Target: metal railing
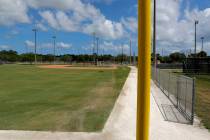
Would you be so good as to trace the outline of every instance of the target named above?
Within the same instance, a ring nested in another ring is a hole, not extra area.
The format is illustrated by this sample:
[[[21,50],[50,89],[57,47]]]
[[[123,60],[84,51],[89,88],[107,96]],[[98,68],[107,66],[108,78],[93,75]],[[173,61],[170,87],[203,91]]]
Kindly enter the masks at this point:
[[[191,124],[193,124],[194,116],[195,95],[195,79],[182,75],[175,74],[171,72],[166,70],[156,69],[152,68],[152,78],[157,85],[169,99],[174,105],[183,115]]]

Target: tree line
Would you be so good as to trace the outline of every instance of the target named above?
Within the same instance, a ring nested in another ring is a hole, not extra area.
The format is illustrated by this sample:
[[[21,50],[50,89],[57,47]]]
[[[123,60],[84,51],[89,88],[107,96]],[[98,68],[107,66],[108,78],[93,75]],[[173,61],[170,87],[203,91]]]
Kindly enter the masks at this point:
[[[112,62],[123,63],[127,63],[130,61],[130,57],[125,54],[122,55],[122,54],[115,56],[114,56],[110,54],[99,55],[95,54],[90,55],[88,54],[76,54],[78,55],[73,54],[69,54],[57,55],[54,57],[54,55],[50,54],[37,54],[36,56],[37,58],[37,62],[46,62],[50,63],[54,62],[54,58],[56,62],[72,63],[73,62],[84,62],[82,63],[89,62],[103,61],[108,62],[106,61]],[[3,50],[1,51],[0,52],[0,62],[8,63],[21,62],[27,62],[32,64],[34,62],[35,58],[35,57],[34,53],[29,53],[17,54],[19,53],[13,50]],[[134,58],[132,56],[132,62]],[[136,58],[137,60],[137,57]]]
[[[175,52],[170,54],[166,56],[161,56],[160,54],[156,54],[157,60],[161,62],[162,63],[182,63],[186,58],[195,57],[199,58],[204,57],[208,57],[206,52],[204,51],[202,51],[196,54],[192,54],[186,55],[183,53],[179,52]],[[151,54],[152,58],[152,62],[153,60],[153,54]]]
[[[125,54],[120,54],[116,56],[114,56],[110,54],[99,55],[95,54],[89,55],[91,54],[76,54],[78,55],[72,54],[65,54],[63,55],[57,55],[55,56],[55,60],[58,62],[70,63],[75,62],[84,62],[82,63],[89,62],[94,62],[99,61],[108,62],[125,63],[129,63],[130,61],[130,57]],[[29,53],[17,54],[19,53],[13,50],[3,50],[1,51],[0,52],[0,62],[9,63],[20,62],[24,62],[33,63],[35,58],[34,53]],[[161,62],[162,63],[181,63],[188,57],[207,57],[207,53],[203,51],[202,51],[196,54],[189,54],[187,57],[184,53],[178,52],[171,53],[170,55],[166,56],[162,56],[159,54],[155,55],[157,56],[157,60]],[[50,54],[37,54],[37,61],[40,62],[46,62],[50,63],[54,62],[54,55]],[[134,58],[137,61],[138,58],[136,57],[132,57],[131,61],[133,62]],[[153,62],[153,54],[151,54],[152,57],[151,58]]]

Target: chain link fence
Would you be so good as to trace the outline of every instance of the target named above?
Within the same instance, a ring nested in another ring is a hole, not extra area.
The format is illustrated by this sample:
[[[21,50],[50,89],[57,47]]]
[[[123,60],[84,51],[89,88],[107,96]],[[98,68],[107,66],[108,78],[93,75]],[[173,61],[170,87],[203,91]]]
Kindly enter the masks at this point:
[[[152,68],[152,78],[157,85],[169,99],[174,105],[183,115],[192,125],[193,123],[194,117],[194,113],[195,95],[195,79],[182,75],[175,74],[167,70],[157,69]]]

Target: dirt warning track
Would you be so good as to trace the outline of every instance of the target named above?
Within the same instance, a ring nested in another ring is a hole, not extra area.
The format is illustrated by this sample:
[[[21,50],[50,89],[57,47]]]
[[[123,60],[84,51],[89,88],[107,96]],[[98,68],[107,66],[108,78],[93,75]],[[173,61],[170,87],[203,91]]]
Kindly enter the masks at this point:
[[[41,68],[56,69],[80,69],[95,70],[108,70],[117,69],[117,66],[86,66],[82,67],[84,66],[80,66],[66,65],[41,65],[37,67]]]

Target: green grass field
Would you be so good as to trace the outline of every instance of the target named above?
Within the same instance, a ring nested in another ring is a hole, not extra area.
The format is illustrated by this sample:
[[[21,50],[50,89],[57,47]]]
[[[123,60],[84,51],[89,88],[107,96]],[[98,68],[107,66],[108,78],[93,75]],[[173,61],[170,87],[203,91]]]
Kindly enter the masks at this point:
[[[129,68],[125,67],[121,67],[114,70],[82,70],[60,69],[43,69],[30,65],[0,65],[0,72],[1,73],[0,80],[0,130],[27,130],[50,131],[70,131],[79,132],[84,131],[86,132],[101,131],[107,119],[121,90],[129,72]]]
[[[202,120],[202,122],[206,128],[210,130],[210,75],[195,75],[196,79],[196,113]]]

